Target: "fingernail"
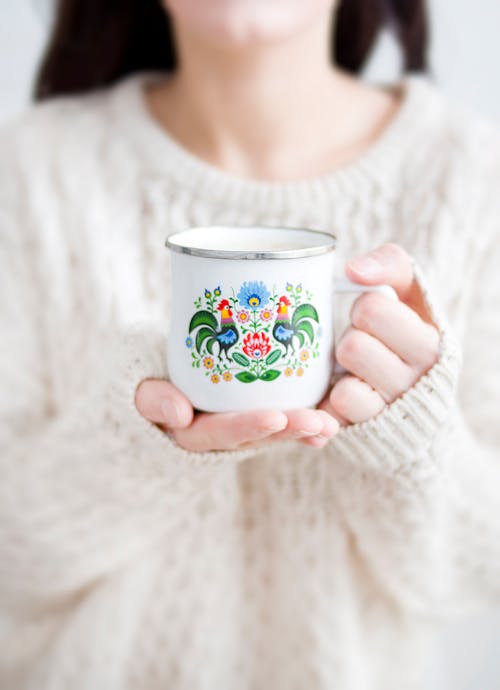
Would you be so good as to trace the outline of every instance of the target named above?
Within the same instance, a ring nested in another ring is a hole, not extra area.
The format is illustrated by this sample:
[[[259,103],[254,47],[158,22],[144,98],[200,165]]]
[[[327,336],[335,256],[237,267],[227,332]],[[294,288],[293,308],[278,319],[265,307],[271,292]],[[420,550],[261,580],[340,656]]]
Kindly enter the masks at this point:
[[[262,429],[263,433],[271,434],[272,433],[276,433],[282,431],[285,427],[286,429],[286,424],[282,426],[267,426]]]
[[[376,259],[369,255],[364,255],[350,260],[348,263],[349,267],[359,274],[368,277],[374,277],[380,275],[383,270],[383,265]]]
[[[283,425],[277,425],[279,424],[271,425],[262,425],[256,429],[256,433],[260,436],[266,436],[283,431],[286,427],[286,423]]]
[[[315,436],[317,435],[317,432],[308,430],[299,430],[293,434],[295,438],[299,438]]]
[[[163,415],[167,424],[171,426],[175,426],[179,424],[181,420],[180,411],[178,406],[175,402],[166,399],[161,401],[160,406]]]
[[[282,413],[274,413],[270,415],[270,419],[267,419],[262,426],[263,433],[268,433],[268,434],[280,432],[286,428],[288,424],[288,418]]]

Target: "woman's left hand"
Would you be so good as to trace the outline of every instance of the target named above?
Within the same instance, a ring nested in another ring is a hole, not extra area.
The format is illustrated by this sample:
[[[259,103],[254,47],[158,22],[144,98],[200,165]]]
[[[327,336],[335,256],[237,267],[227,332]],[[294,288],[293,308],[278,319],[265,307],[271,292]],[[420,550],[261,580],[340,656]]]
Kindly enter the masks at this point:
[[[346,274],[351,280],[364,285],[386,284],[393,287],[399,298],[398,302],[378,293],[364,293],[355,302],[351,311],[352,325],[346,330],[336,348],[336,360],[350,373],[340,379],[319,406],[337,419],[342,426],[368,420],[408,390],[438,360],[439,334],[430,316],[421,291],[413,275],[411,259],[401,247],[395,244],[386,244],[371,252],[351,260],[346,265]]]

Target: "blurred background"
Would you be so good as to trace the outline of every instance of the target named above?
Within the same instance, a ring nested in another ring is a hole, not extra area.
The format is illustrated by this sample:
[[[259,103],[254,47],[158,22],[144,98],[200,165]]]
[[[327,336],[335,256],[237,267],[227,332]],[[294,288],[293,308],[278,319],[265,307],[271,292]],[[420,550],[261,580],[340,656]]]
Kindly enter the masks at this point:
[[[500,62],[500,2],[493,0],[429,0],[433,30],[430,55],[433,77],[453,101],[464,105],[500,122],[500,84],[496,73]],[[424,690],[500,690],[500,609],[448,627],[441,635],[429,667],[429,680]],[[1,17],[0,28],[0,126],[28,105],[34,71],[45,42],[49,21],[51,0],[0,0]],[[400,71],[397,52],[389,36],[383,36],[367,68],[366,77],[371,80],[384,81],[392,79]]]

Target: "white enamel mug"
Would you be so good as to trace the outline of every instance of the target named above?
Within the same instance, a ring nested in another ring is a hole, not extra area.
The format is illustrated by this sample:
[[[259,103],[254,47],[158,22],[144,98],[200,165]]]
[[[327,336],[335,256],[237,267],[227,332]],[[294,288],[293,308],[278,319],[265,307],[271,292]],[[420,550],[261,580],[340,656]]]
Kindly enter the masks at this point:
[[[194,228],[170,235],[166,241],[171,260],[171,294],[167,350],[169,378],[188,398],[196,409],[211,412],[221,412],[257,409],[287,409],[313,407],[319,403],[328,390],[334,363],[334,314],[336,293],[376,291],[398,299],[390,286],[363,286],[335,276],[335,255],[336,239],[333,235],[316,230],[281,227],[251,226],[215,226]]]

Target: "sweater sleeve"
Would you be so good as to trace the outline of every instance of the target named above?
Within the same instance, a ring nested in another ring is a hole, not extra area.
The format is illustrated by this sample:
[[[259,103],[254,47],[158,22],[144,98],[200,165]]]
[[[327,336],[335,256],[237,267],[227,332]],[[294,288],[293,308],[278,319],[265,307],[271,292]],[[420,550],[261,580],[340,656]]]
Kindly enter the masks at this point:
[[[415,274],[424,294],[433,319],[440,331],[440,356],[435,365],[409,390],[372,420],[344,428],[330,444],[329,454],[340,477],[338,500],[355,550],[374,580],[384,591],[419,614],[451,616],[468,613],[489,603],[500,601],[500,440],[498,411],[500,407],[500,331],[496,311],[500,302],[500,281],[497,274],[500,261],[500,238],[497,233],[477,270],[475,294],[471,295],[469,316],[465,328],[466,335],[461,348],[434,300],[421,268],[415,264]]]
[[[164,335],[148,323],[125,330],[91,334],[101,342],[92,365],[76,362],[75,366],[89,367],[81,376],[86,382],[60,406],[52,395],[50,339],[64,340],[65,333],[47,334],[50,312],[41,296],[43,289],[37,270],[36,245],[40,240],[27,224],[16,182],[6,174],[2,174],[0,213],[0,325],[1,339],[0,378],[2,382],[0,394],[0,609],[52,604],[85,588],[135,558],[177,527],[184,515],[196,505],[235,464],[259,451],[255,449],[204,453],[188,452],[137,412],[134,402],[136,387],[142,379],[152,377],[167,378]]]

